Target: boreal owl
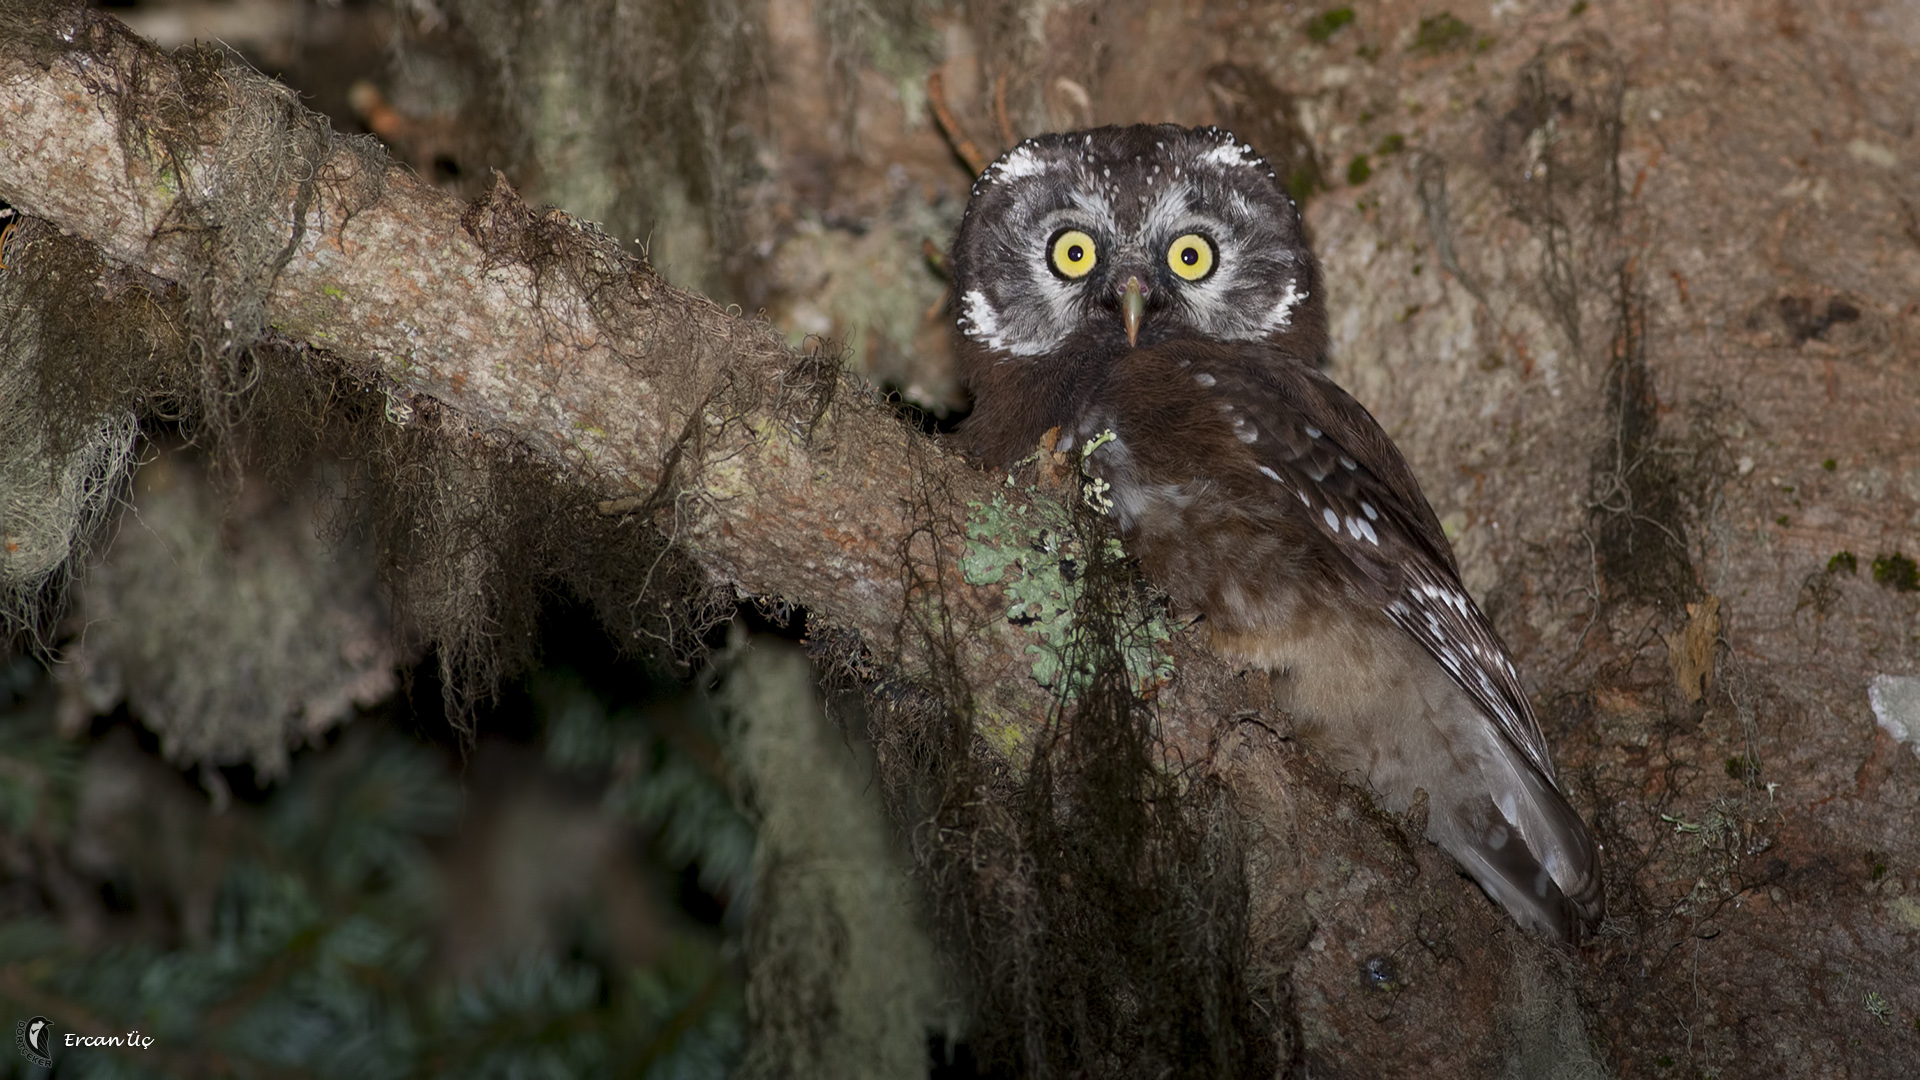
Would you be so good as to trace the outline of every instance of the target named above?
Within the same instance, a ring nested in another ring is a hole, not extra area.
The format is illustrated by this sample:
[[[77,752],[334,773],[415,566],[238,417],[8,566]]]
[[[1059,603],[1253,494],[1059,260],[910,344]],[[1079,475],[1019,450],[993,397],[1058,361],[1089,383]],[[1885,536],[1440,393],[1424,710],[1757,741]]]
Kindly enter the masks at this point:
[[[1521,924],[1576,941],[1604,912],[1598,850],[1585,824],[1559,791],[1544,739],[1506,648],[1462,585],[1450,545],[1401,453],[1366,409],[1318,370],[1329,345],[1322,284],[1295,206],[1256,151],[1220,130],[1135,125],[1029,138],[1000,157],[977,179],[950,258],[959,370],[975,404],[958,437],[985,464],[1002,467],[1028,455],[1057,427],[1057,452],[1109,437],[1085,460],[1088,470],[1111,485],[1112,513],[1129,551],[1180,610],[1199,613],[1217,654],[1267,670],[1306,744],[1397,814],[1428,794],[1426,833]]]

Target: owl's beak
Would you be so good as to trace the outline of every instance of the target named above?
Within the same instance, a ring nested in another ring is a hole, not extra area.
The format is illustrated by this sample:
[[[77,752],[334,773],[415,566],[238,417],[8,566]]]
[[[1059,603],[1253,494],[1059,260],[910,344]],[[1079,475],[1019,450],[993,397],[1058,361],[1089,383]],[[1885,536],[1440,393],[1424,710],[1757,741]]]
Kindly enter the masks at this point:
[[[1130,347],[1136,346],[1139,328],[1146,310],[1146,300],[1138,276],[1130,276],[1122,294],[1122,317]]]

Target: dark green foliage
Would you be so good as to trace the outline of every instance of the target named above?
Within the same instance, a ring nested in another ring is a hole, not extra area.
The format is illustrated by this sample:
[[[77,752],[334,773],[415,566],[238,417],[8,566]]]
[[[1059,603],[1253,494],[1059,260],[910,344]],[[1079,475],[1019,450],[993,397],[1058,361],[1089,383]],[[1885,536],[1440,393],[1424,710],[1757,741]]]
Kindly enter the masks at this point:
[[[69,828],[80,763],[79,748],[71,741],[54,736],[43,709],[30,709],[29,695],[39,682],[39,666],[24,657],[11,657],[0,662],[0,835],[15,838],[60,836]]]
[[[1322,12],[1309,19],[1304,29],[1309,39],[1318,44],[1323,44],[1339,31],[1353,22],[1355,18],[1353,7],[1341,7]]]
[[[1829,560],[1826,566],[1827,573],[1831,574],[1843,572],[1851,575],[1857,573],[1858,565],[1857,557],[1850,551],[1842,550],[1833,555]]]
[[[1473,39],[1473,27],[1449,12],[1442,12],[1436,15],[1421,19],[1409,51],[1433,55],[1454,51],[1466,46]]]
[[[609,717],[605,704],[570,673],[543,672],[533,680],[534,698],[547,723],[547,761],[556,768],[587,772],[613,770],[604,797],[607,810],[656,834],[660,857],[674,869],[697,866],[702,886],[717,895],[743,902],[750,886],[755,834],[730,797],[718,722],[704,698],[689,698],[684,709],[622,710]]]
[[[1304,205],[1309,198],[1323,186],[1318,171],[1301,169],[1289,173],[1283,185],[1289,195],[1297,204]]]
[[[205,925],[157,923],[153,912],[98,945],[24,910],[16,890],[0,923],[0,1004],[10,1016],[44,1013],[61,1032],[106,1035],[136,1031],[155,1040],[149,1049],[55,1049],[59,1075],[89,1077],[313,1076],[371,1080],[390,1077],[725,1077],[739,1056],[744,1032],[740,977],[714,934],[682,934],[651,967],[627,967],[589,948],[518,956],[461,981],[436,973],[432,947],[444,910],[477,898],[446,894],[432,851],[461,821],[463,798],[447,756],[365,721],[331,750],[298,760],[285,784],[256,805],[231,805],[218,814],[203,803],[189,823],[193,866],[174,868],[184,876],[208,875],[212,899]],[[613,759],[649,741],[631,716],[612,723],[582,703],[579,683],[560,680],[571,716],[549,718],[571,748],[548,756],[595,770],[610,794],[651,806],[653,820],[682,822],[679,846],[723,866],[730,882],[745,859],[728,852],[753,842],[714,808],[727,791],[712,775],[676,780],[667,791],[636,800],[651,778],[674,775],[670,763],[627,773]],[[34,841],[44,853],[68,843],[82,745],[49,736],[43,695],[0,705],[0,847]]]
[[[1876,557],[1871,564],[1871,573],[1875,582],[1898,592],[1912,592],[1920,589],[1920,568],[1913,559],[1898,552]]]
[[[1355,156],[1351,161],[1346,172],[1347,181],[1350,186],[1362,186],[1371,178],[1373,170],[1368,156],[1363,154]]]

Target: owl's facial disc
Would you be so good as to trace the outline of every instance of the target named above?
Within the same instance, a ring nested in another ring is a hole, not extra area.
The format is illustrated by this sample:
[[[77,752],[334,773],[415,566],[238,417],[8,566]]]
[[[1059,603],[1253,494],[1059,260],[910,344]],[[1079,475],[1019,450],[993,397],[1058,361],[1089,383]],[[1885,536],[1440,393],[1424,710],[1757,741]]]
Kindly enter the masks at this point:
[[[1296,209],[1254,151],[1219,130],[1138,126],[1043,136],[1021,143],[989,167],[977,182],[954,249],[953,272],[959,333],[994,363],[1049,357],[1077,338],[1088,345],[1137,346],[1183,337],[1256,342],[1287,332],[1311,284],[1312,267]]]

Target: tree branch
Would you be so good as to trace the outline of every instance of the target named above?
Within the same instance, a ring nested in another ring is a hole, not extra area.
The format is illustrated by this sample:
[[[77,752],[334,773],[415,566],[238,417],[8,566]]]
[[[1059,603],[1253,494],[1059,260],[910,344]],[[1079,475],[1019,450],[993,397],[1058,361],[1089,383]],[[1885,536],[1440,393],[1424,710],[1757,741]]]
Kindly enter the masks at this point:
[[[838,394],[833,364],[793,353],[769,324],[728,314],[703,297],[670,286],[605,237],[556,210],[534,214],[503,181],[470,208],[432,189],[360,140],[336,139],[282,87],[227,66],[207,70],[162,54],[109,19],[72,11],[55,26],[20,26],[0,56],[0,198],[98,246],[110,261],[193,286],[212,250],[215,293],[241,291],[217,265],[226,238],[267,227],[278,242],[277,271],[261,277],[264,327],[326,356],[389,395],[391,416],[406,424],[424,399],[439,403],[484,439],[522,444],[565,481],[605,494],[604,511],[643,511],[707,570],[742,593],[797,602],[827,625],[858,632],[879,663],[923,675],[950,649],[977,707],[1005,721],[1045,716],[1050,699],[1027,673],[1024,634],[1007,622],[999,590],[966,585],[957,572],[966,503],[986,496],[992,481],[904,425],[862,391]],[[278,166],[287,180],[250,203],[226,196]],[[246,345],[238,330],[205,346],[214,356]],[[937,636],[924,628],[945,618],[957,624]]]

